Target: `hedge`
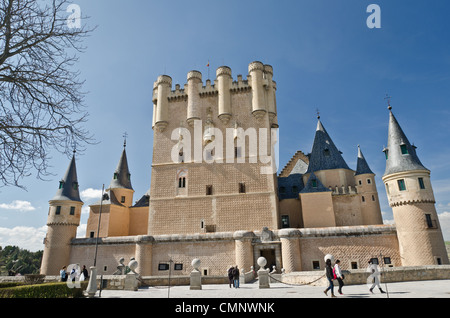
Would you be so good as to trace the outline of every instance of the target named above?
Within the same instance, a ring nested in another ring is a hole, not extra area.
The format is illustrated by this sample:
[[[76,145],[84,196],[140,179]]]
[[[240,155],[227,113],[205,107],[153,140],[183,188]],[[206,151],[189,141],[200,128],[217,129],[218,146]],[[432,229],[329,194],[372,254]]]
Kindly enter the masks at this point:
[[[66,282],[52,283],[33,285],[20,286],[5,288],[0,288],[0,298],[79,298],[84,297],[83,293],[86,289],[88,284],[87,280],[80,283],[82,288],[69,288]]]

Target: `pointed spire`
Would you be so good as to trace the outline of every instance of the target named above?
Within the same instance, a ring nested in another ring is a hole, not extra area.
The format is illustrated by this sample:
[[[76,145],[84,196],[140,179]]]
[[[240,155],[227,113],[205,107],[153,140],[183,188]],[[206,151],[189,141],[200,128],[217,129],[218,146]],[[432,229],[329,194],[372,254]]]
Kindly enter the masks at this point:
[[[82,202],[80,198],[79,192],[79,188],[77,178],[77,174],[75,160],[75,152],[74,150],[72,159],[68,168],[63,178],[60,182],[58,191],[52,200],[60,200],[77,201]]]
[[[393,173],[414,170],[429,170],[424,167],[417,155],[415,146],[411,145],[391,110],[392,108],[389,104],[389,111],[390,115],[388,133],[388,147],[383,149],[386,156],[386,169],[384,174],[385,176]]]
[[[328,134],[320,120],[320,116],[318,116],[318,120],[315,138],[310,156],[310,159],[308,168],[307,173],[323,170],[334,169],[350,169],[343,158],[340,151],[337,148]]]
[[[357,168],[356,167],[355,177],[356,175],[367,174],[374,174],[370,168],[361,150],[360,145],[358,145],[358,149]]]
[[[126,144],[124,144],[124,148],[118,164],[113,176],[113,178],[109,187],[111,189],[120,188],[124,188],[133,190],[131,183],[131,175],[129,171],[126,153]]]

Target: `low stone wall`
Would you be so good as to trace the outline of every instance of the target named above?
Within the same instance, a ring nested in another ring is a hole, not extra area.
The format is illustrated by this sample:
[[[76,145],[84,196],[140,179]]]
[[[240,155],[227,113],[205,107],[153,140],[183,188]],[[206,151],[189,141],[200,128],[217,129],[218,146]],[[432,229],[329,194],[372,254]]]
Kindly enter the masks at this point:
[[[450,279],[450,265],[436,265],[432,266],[400,267],[384,268],[379,270],[382,272],[381,283],[429,280],[446,280]],[[272,275],[271,283],[283,282],[287,284],[298,285],[325,286],[328,284],[323,271],[312,271],[294,272],[286,274],[278,274]],[[125,287],[125,279],[126,275],[97,275],[97,287],[100,289],[100,283],[102,289],[110,289],[123,290]],[[343,270],[345,277],[344,281],[346,285],[368,284],[370,273],[363,269],[357,270]],[[169,286],[169,276],[144,276],[140,278],[139,286],[143,287],[148,286]],[[215,284],[229,284],[228,276],[202,276],[202,284],[206,285]],[[170,286],[178,286],[182,285],[187,286],[190,284],[190,276],[185,275],[170,277]],[[25,280],[25,276],[0,276],[0,282],[18,282]],[[253,282],[254,278],[252,271],[241,276],[241,283]],[[59,276],[46,276],[45,282],[59,282]],[[336,286],[338,281],[335,281]]]
[[[382,273],[380,281],[383,283],[429,280],[445,280],[450,279],[450,265],[433,265],[431,266],[404,267],[380,268],[380,272]],[[302,285],[324,286],[329,285],[323,271],[311,271],[309,272],[295,272],[282,275],[282,282],[289,284]],[[366,284],[369,280],[370,273],[363,269],[359,269],[357,270],[344,270],[343,273],[345,276],[344,283],[347,285],[351,285]],[[337,281],[335,281],[335,285],[337,285]]]

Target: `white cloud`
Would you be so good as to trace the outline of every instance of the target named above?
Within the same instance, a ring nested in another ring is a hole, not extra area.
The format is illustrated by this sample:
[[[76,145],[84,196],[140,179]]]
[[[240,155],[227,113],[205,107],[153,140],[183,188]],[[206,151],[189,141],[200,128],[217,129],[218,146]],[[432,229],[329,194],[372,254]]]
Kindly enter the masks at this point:
[[[102,195],[102,191],[101,189],[97,189],[89,188],[85,190],[83,190],[80,194],[80,195],[83,201],[91,200],[96,199],[100,200],[100,199]]]
[[[17,246],[23,249],[26,249],[30,251],[35,252],[39,250],[43,250],[44,246],[43,241],[46,235],[47,230],[47,226],[43,226],[39,228],[20,226],[12,228],[4,228],[0,227],[0,246],[4,247],[9,245],[13,246]]]
[[[445,241],[450,241],[450,212],[444,211],[446,212],[439,213],[438,215],[442,233]]]
[[[86,236],[86,232],[87,224],[80,224],[77,229],[77,232],[76,237],[79,238],[85,238]]]
[[[6,203],[1,203],[0,206],[1,209],[11,210],[26,211],[31,211],[35,210],[35,206],[34,208],[31,203],[27,201],[17,200],[15,200],[8,204]]]

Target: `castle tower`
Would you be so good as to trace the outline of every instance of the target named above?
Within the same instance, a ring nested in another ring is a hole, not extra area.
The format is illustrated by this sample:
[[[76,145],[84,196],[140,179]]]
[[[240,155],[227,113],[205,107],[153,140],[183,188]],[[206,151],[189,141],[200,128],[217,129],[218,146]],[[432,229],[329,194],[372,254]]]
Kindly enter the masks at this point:
[[[389,105],[390,114],[388,138],[388,146],[384,150],[386,157],[386,169],[382,179],[385,184],[389,203],[392,208],[398,236],[399,248],[403,266],[414,266],[440,264],[448,264],[449,262],[435,206],[435,200],[430,178],[430,171],[422,164],[417,155],[415,146],[411,145],[391,110]]]
[[[128,165],[126,151],[126,143],[124,143],[124,147],[116,169],[115,170],[108,190],[113,193],[115,197],[123,206],[128,207],[133,206],[133,198],[134,190],[131,184],[131,176]]]
[[[363,154],[359,145],[358,146],[357,168],[355,174],[355,180],[357,192],[359,194],[361,202],[361,207],[362,223],[366,225],[384,224],[383,223],[375,179],[375,175],[370,168]]]
[[[154,129],[149,218],[148,223],[148,235],[181,234],[259,230],[264,227],[277,230],[279,222],[276,177],[275,171],[271,174],[272,163],[262,160],[260,151],[255,157],[254,146],[262,147],[267,141],[267,157],[271,156],[271,127],[277,127],[275,95],[276,85],[272,78],[273,68],[258,61],[249,64],[247,80],[243,80],[242,75],[238,75],[236,80],[232,80],[232,69],[227,66],[219,66],[216,71],[216,79],[202,83],[202,74],[197,71],[189,71],[183,90],[177,83],[174,90],[170,89],[172,83],[169,76],[159,76],[153,87]],[[263,133],[267,133],[267,139],[262,139]]]
[[[81,210],[83,203],[80,198],[78,186],[75,158],[75,151],[65,175],[59,184],[59,188],[52,200],[49,201],[50,208],[49,209],[47,225],[48,227],[40,272],[44,275],[58,275],[61,267],[70,265],[69,263],[71,248],[71,240],[76,237],[76,232],[80,222]]]

